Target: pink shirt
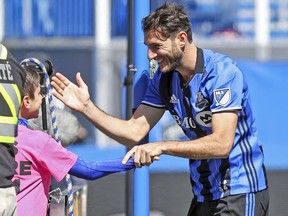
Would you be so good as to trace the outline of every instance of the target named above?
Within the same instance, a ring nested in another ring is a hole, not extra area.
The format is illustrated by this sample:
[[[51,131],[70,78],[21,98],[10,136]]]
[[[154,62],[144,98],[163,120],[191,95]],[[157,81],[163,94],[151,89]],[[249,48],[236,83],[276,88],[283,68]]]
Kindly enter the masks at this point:
[[[18,152],[16,155],[16,161],[18,164],[16,171],[17,173],[13,179],[17,194],[17,208],[18,216],[23,216],[32,215],[30,211],[33,211],[33,215],[41,216],[45,216],[47,210],[48,196],[51,178],[52,175],[57,181],[61,181],[72,167],[75,163],[77,159],[77,155],[67,150],[56,142],[51,136],[44,132],[37,130],[32,130],[22,125],[18,125],[18,136],[16,139]]]

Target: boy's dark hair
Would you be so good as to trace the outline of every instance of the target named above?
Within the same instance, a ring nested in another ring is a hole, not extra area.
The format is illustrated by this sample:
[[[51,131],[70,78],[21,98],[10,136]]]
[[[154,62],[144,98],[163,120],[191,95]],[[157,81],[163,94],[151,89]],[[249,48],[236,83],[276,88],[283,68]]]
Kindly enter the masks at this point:
[[[187,34],[188,40],[190,44],[193,41],[192,36],[192,29],[190,21],[188,16],[185,11],[183,6],[172,3],[167,2],[164,4],[155,10],[157,11],[151,13],[146,17],[142,19],[142,29],[144,32],[149,31],[151,30],[159,33],[160,34],[156,34],[160,39],[164,37],[166,39],[171,37],[175,37],[177,33],[181,31],[185,31]]]
[[[23,90],[23,98],[24,96],[28,96],[33,99],[34,99],[34,95],[36,88],[40,86],[40,75],[35,71],[28,67],[23,66],[23,67],[26,71],[27,75],[26,74],[26,79],[24,83]]]

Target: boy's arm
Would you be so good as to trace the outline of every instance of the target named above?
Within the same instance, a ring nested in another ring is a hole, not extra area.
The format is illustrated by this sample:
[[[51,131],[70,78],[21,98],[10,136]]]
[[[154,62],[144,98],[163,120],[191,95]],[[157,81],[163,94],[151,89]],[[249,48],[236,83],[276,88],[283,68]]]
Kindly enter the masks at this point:
[[[134,158],[132,157],[126,164],[122,164],[122,159],[124,158],[119,158],[111,160],[103,161],[90,161],[79,158],[77,160],[71,169],[70,168],[69,174],[73,175],[74,176],[88,180],[95,180],[97,179],[113,173],[125,171],[135,168],[134,163]]]

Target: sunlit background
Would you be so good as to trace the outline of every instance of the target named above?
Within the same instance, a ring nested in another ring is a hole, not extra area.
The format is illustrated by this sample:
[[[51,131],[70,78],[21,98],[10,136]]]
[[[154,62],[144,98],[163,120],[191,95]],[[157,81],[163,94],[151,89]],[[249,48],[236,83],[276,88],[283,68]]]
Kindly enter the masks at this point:
[[[129,44],[128,35],[128,28],[129,0],[0,0],[0,41],[7,46],[19,62],[28,57],[34,57],[42,60],[51,59],[56,70],[63,73],[74,82],[76,72],[80,71],[89,88],[93,101],[102,109],[114,116],[125,118],[127,111],[127,93],[124,82],[128,69],[127,53]],[[192,22],[193,40],[197,46],[226,54],[237,60],[249,82],[259,134],[263,145],[270,186],[270,215],[281,216],[287,215],[288,149],[287,107],[288,103],[288,0],[179,0],[187,9]],[[150,215],[169,216],[186,215],[192,196],[189,178],[188,160],[165,156],[150,166]],[[125,174],[115,174],[93,182],[88,181],[87,215],[114,216],[125,215],[125,204],[127,200]],[[94,160],[102,160],[123,156],[126,149],[97,130],[82,116],[73,112],[88,132],[83,142],[73,144],[67,148],[84,158]],[[160,139],[183,139],[181,132],[177,129],[169,116],[165,114],[163,118],[150,134],[150,141],[156,141]],[[150,4],[152,10],[166,1],[160,0],[152,0]],[[140,0],[144,2],[149,0]]]

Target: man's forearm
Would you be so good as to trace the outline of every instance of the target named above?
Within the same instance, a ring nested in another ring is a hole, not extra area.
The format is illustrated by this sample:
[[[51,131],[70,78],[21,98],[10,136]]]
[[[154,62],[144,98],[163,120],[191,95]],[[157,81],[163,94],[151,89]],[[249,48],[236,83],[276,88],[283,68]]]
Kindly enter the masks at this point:
[[[98,107],[91,101],[90,101],[83,110],[82,113],[95,127],[108,136],[113,139],[129,148],[131,148],[137,144],[142,139],[137,137],[141,137],[144,135],[138,135],[138,133],[142,131],[138,130],[137,132],[137,128],[131,125],[128,121],[119,119],[112,116],[106,113]]]
[[[212,134],[192,141],[172,141],[160,142],[158,143],[161,147],[162,154],[172,155],[175,156],[193,159],[198,159],[221,158],[226,158],[228,155],[230,151],[233,144],[234,143],[228,143],[225,141]]]

